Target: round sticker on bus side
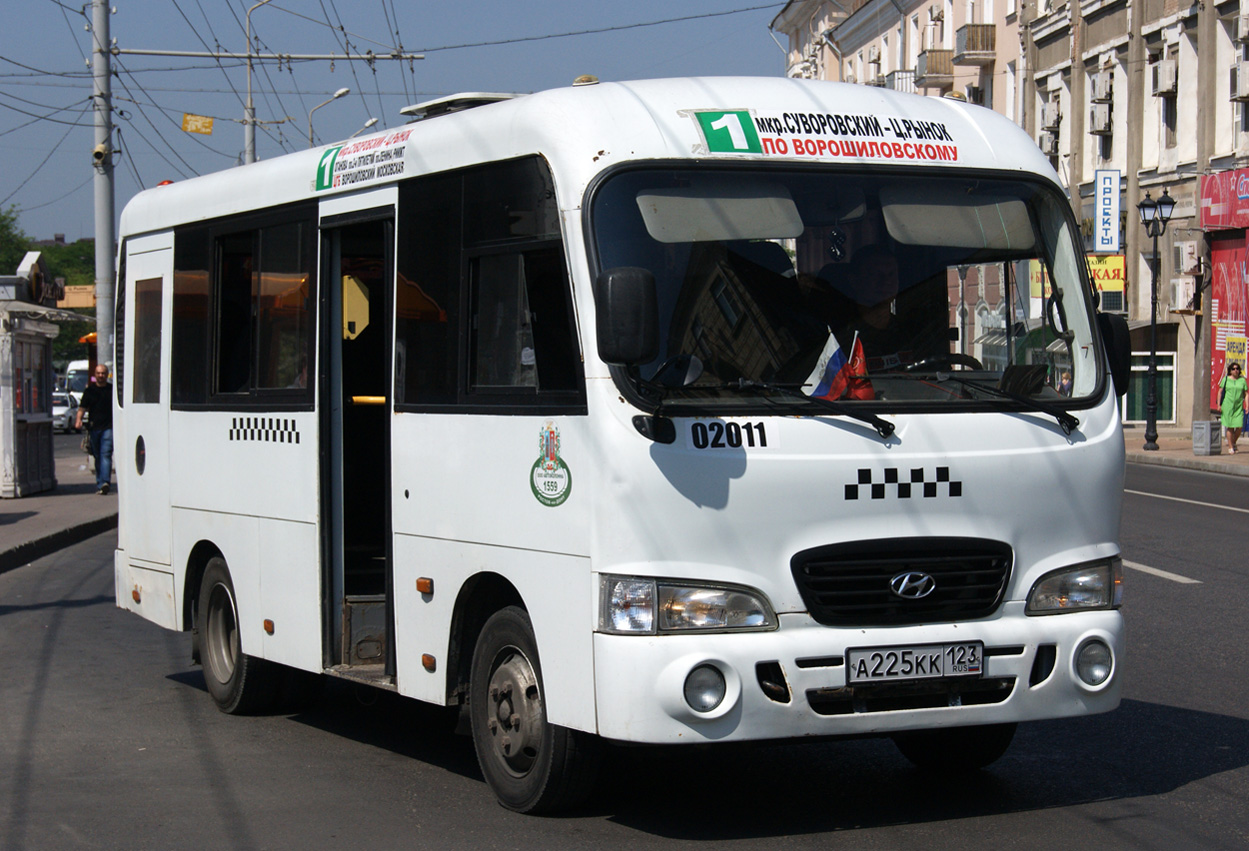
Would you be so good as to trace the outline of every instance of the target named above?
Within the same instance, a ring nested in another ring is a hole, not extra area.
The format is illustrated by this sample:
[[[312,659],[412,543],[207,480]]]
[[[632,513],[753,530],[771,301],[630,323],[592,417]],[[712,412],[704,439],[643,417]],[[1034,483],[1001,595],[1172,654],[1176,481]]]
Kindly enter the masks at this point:
[[[568,498],[571,492],[571,472],[559,456],[560,440],[559,432],[553,422],[547,421],[542,428],[539,437],[539,457],[531,469],[531,488],[536,498],[544,505],[553,507],[563,504]]]

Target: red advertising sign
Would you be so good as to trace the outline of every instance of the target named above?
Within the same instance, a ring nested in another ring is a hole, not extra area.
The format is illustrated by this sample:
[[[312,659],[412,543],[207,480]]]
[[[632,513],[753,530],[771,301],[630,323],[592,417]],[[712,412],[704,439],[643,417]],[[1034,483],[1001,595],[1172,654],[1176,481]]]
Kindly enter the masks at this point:
[[[1201,179],[1200,222],[1203,231],[1249,228],[1249,169],[1238,169],[1205,176]]]
[[[1249,317],[1249,289],[1246,285],[1246,245],[1244,233],[1211,238],[1211,326],[1214,332],[1211,348],[1211,373],[1210,404],[1212,409],[1218,409],[1218,383],[1225,371],[1227,359],[1245,361],[1246,321]]]

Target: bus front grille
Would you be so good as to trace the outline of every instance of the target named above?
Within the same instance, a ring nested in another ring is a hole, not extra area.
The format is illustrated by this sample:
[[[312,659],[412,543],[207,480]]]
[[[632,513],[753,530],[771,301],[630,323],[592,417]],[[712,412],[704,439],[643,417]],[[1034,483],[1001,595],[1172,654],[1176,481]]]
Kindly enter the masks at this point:
[[[1011,548],[1002,542],[967,538],[919,538],[865,541],[821,547],[797,553],[791,560],[791,572],[810,615],[820,624],[830,626],[872,626],[959,621],[992,615],[1004,597],[1013,561]],[[895,591],[907,583],[898,579],[911,574],[910,587],[932,585],[918,597]]]
[[[821,715],[843,715],[936,708],[989,705],[1003,702],[1012,694],[1015,684],[1015,677],[992,678],[888,684],[875,684],[842,688],[812,689],[806,692],[807,703],[815,713]]]

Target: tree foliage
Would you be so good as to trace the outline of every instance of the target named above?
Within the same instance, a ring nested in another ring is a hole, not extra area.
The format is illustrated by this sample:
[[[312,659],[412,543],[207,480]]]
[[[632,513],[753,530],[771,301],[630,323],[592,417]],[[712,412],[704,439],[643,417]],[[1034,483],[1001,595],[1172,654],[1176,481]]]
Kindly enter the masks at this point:
[[[0,210],[0,275],[11,275],[15,274],[17,267],[29,249],[30,240],[21,230],[18,224],[16,208],[11,206],[6,210]]]
[[[40,250],[51,279],[64,278],[66,285],[94,285],[94,240],[84,239],[66,245],[36,246],[19,227],[17,208],[12,207],[0,211],[0,275],[13,275],[27,252],[31,250]],[[53,341],[52,362],[61,370],[67,361],[88,358],[88,346],[78,341],[85,335],[95,330],[95,323],[88,319],[95,316],[93,309],[75,310],[85,316],[82,322],[59,322],[60,333]]]

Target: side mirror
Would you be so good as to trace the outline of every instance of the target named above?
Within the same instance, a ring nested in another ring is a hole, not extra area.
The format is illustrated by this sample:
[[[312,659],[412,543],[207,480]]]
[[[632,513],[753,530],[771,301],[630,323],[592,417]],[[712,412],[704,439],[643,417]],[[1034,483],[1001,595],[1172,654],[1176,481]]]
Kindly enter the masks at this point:
[[[1105,345],[1116,394],[1121,397],[1127,392],[1130,378],[1131,364],[1131,355],[1130,334],[1126,320],[1121,316],[1098,312],[1097,317],[1102,339]]]
[[[656,287],[653,274],[648,270],[636,267],[618,267],[601,272],[595,283],[595,296],[597,316],[597,335],[599,354],[605,363],[617,365],[640,365],[654,360],[659,354],[659,327]]]

